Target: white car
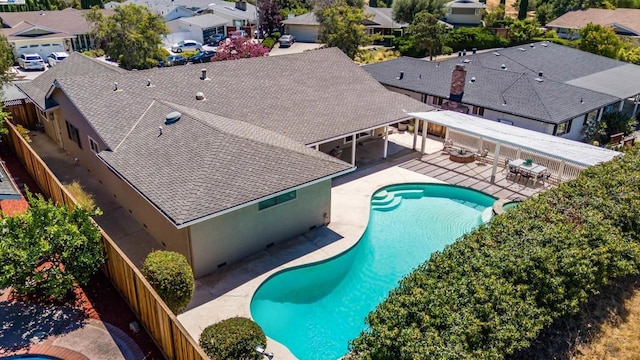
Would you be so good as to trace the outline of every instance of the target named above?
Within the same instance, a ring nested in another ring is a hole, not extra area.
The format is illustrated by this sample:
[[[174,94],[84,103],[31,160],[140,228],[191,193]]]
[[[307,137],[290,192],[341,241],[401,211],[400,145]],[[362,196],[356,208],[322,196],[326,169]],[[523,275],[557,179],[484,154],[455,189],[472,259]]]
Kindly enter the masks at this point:
[[[200,51],[202,48],[202,44],[194,40],[183,40],[172,46],[171,49],[172,52],[179,53],[185,51]]]
[[[67,58],[70,55],[66,52],[52,52],[47,58],[48,65],[51,67],[55,66],[57,63]]]
[[[37,54],[22,54],[18,59],[18,63],[21,68],[26,70],[29,69],[45,70],[45,64],[42,58]]]

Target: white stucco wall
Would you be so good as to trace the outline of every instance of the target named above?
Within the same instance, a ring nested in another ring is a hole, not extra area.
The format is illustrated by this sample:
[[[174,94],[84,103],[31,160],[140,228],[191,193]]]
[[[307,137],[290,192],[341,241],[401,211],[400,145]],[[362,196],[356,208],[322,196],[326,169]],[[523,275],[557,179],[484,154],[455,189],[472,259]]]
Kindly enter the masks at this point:
[[[219,265],[224,263],[228,264],[265,249],[270,244],[288,240],[307,231],[312,227],[319,227],[324,225],[330,220],[331,190],[331,179],[296,190],[296,198],[286,202],[260,211],[257,203],[237,210],[193,225],[189,227],[193,258],[193,268],[196,277],[201,277],[216,271]]]

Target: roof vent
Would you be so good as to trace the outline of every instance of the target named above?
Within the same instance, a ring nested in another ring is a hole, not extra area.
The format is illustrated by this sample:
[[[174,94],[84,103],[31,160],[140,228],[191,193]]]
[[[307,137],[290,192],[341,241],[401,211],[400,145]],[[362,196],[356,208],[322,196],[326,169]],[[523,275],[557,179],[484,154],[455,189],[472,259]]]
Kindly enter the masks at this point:
[[[119,90],[118,85],[118,83],[116,82],[112,83],[114,84],[114,88],[113,91],[117,91]]]
[[[500,56],[501,54],[498,52],[496,51],[492,53],[496,56]]]
[[[526,49],[521,47],[517,49],[520,50],[522,52],[526,51]]]
[[[500,67],[501,69],[506,70],[507,68],[505,64],[501,64]]]
[[[167,125],[173,124],[180,120],[181,116],[181,113],[175,111],[166,115],[165,122],[166,126]]]
[[[548,46],[548,43],[544,42],[545,43],[541,43],[541,46],[546,47]]]
[[[538,72],[538,77],[542,78],[543,76],[543,72],[541,71]]]
[[[538,82],[542,82],[545,80],[539,77],[537,77],[534,79]]]
[[[202,92],[197,92],[196,95],[195,94],[197,100],[204,100],[205,98],[204,93]]]
[[[584,101],[582,97],[581,96],[580,103],[583,104],[584,104]]]
[[[203,80],[210,80],[207,76],[207,69],[202,69],[201,71],[201,75],[200,79]]]
[[[464,58],[463,63],[469,63],[472,61],[469,59],[465,59]]]
[[[150,79],[147,79],[147,85],[145,86],[150,87],[152,86],[151,81]]]
[[[532,43],[530,44],[529,45],[530,48],[535,48],[535,44]]]
[[[470,83],[474,83],[476,81],[476,77],[472,76],[470,80]]]
[[[402,80],[404,76],[404,72],[402,71],[401,70],[398,78],[396,79],[401,80]]]

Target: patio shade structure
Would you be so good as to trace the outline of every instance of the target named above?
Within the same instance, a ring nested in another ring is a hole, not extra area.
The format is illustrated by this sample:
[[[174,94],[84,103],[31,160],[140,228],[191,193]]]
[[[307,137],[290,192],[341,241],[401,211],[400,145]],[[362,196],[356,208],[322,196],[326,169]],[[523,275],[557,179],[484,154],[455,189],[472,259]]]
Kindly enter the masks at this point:
[[[501,143],[539,153],[577,165],[586,167],[608,161],[621,154],[620,152],[594,146],[584,143],[518,127],[474,116],[452,111],[435,111],[433,112],[423,112],[409,113],[418,121],[423,121],[423,130],[429,122],[444,126],[448,129],[454,130],[476,136],[480,138],[490,140],[496,143],[491,180],[494,183]],[[423,131],[423,148],[426,135]]]

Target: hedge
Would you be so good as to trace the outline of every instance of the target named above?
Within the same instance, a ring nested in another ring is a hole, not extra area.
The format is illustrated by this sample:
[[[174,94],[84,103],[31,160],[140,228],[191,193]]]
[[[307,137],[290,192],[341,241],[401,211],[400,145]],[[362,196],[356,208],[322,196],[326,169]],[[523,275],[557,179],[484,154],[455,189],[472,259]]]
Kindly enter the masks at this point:
[[[211,359],[217,359],[224,360],[231,359],[235,360],[246,359],[263,359],[263,355],[256,353],[255,348],[258,346],[266,347],[266,337],[261,327],[256,323],[250,319],[241,317],[234,317],[209,326],[201,333],[199,341],[200,346]]]
[[[508,46],[509,41],[497,35],[489,29],[478,27],[470,27],[468,28],[459,28],[448,33],[445,41],[445,45],[453,49],[453,51],[460,51],[465,50],[470,51],[474,48],[479,49],[484,49]]]
[[[637,274],[640,260],[640,156],[638,145],[623,156],[583,171],[578,179],[564,183],[525,202],[465,236],[442,251],[434,253],[428,261],[408,275],[366,319],[369,328],[350,343],[351,359],[402,359],[423,358],[446,359],[503,359],[518,350],[526,349],[544,328],[549,327],[553,321],[574,314],[607,284],[628,275]]]

